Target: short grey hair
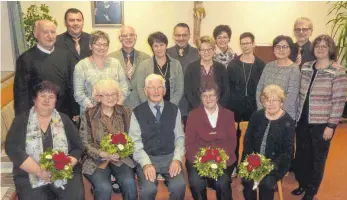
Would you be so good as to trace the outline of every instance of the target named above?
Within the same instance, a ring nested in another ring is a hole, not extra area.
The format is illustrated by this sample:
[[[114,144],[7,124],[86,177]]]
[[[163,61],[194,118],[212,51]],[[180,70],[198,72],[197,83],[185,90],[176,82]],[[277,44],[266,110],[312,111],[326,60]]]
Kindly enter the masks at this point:
[[[165,82],[166,82],[164,78],[160,75],[152,73],[153,74],[148,75],[145,80],[145,87],[148,87],[150,81],[155,80],[160,80],[165,88]]]
[[[118,83],[115,80],[111,79],[102,79],[104,80],[100,80],[95,84],[94,84],[92,92],[92,97],[95,98],[99,95],[100,95],[101,91],[101,90],[106,89],[116,89],[116,90],[118,94],[118,99],[123,97],[123,94]]]

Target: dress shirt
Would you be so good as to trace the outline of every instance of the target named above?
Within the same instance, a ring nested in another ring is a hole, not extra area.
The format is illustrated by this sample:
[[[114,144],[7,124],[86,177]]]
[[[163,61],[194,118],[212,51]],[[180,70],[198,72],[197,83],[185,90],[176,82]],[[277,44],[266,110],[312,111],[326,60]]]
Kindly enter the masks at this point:
[[[127,55],[130,55],[130,61],[133,66],[134,60],[134,49],[131,53],[127,53],[122,47],[122,51],[125,63],[127,63],[128,59]]]
[[[50,51],[44,48],[39,44],[37,44],[37,48],[43,52],[49,54],[51,54],[54,50],[54,46],[52,50],[50,50]]]
[[[217,123],[218,117],[219,108],[217,104],[215,111],[211,114],[210,113],[204,106],[204,108],[210,123],[213,129],[214,128],[215,128]]]

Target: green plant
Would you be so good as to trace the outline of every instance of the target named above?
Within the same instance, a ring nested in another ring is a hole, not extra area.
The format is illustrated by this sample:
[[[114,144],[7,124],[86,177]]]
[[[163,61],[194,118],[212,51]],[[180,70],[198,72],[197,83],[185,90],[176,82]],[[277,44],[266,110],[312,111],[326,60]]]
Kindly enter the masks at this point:
[[[329,9],[329,11],[328,15],[334,14],[334,18],[330,20],[329,20],[327,24],[332,24],[332,32],[331,34],[333,38],[337,41],[338,52],[338,56],[341,60],[342,63],[347,64],[347,1],[341,1],[337,2],[334,2],[333,6]]]
[[[26,14],[23,13],[23,20],[26,38],[28,48],[35,46],[37,42],[35,37],[34,36],[34,31],[35,23],[37,20],[46,19],[52,21],[56,25],[57,25],[57,21],[49,14],[49,7],[44,4],[39,5],[41,6],[35,5],[31,5],[27,10]]]

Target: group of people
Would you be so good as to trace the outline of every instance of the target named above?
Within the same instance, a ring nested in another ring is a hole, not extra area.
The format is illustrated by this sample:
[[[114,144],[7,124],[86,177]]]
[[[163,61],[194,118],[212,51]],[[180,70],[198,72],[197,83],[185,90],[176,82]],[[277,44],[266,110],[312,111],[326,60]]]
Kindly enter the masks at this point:
[[[228,25],[218,25],[213,32],[213,36],[202,36],[197,42],[197,49],[189,44],[190,30],[188,24],[180,23],[174,27],[173,36],[176,44],[168,49],[168,37],[160,31],[149,35],[148,43],[153,53],[152,57],[135,49],[137,34],[132,26],[123,26],[120,30],[119,40],[123,48],[108,54],[110,39],[104,31],[95,31],[90,34],[83,32],[84,17],[80,10],[72,8],[65,12],[66,32],[56,36],[56,26],[48,20],[40,20],[35,23],[34,35],[39,43],[18,57],[14,85],[14,103],[16,116],[8,133],[5,146],[6,152],[13,163],[14,182],[19,199],[84,199],[83,175],[93,184],[95,200],[111,199],[112,191],[110,175],[115,177],[121,188],[123,199],[155,199],[159,174],[163,177],[170,193],[170,199],[185,199],[186,185],[183,170],[184,163],[187,170],[189,185],[194,200],[207,199],[207,187],[215,188],[217,199],[224,200],[232,199],[231,178],[237,171],[237,161],[253,152],[260,153],[271,159],[275,167],[273,171],[262,179],[259,186],[261,200],[274,199],[274,186],[288,171],[292,164],[299,187],[293,191],[292,195],[300,195],[305,192],[303,200],[312,200],[317,193],[323,176],[325,163],[332,138],[345,104],[347,89],[347,78],[343,67],[335,63],[337,50],[334,42],[329,35],[320,35],[311,43],[309,39],[313,30],[312,22],[303,16],[294,22],[295,44],[290,37],[281,35],[273,40],[273,49],[276,60],[266,64],[254,54],[255,38],[251,32],[240,34],[241,55],[235,55],[229,44],[232,32]],[[74,177],[66,183],[65,191],[50,184],[50,174],[39,166],[40,155],[48,148],[59,149],[68,154],[74,167]],[[229,156],[226,172],[215,181],[199,175],[193,165],[199,149],[206,146],[223,148]],[[101,150],[100,143],[103,136],[107,134],[127,133],[134,143],[134,154],[127,158],[120,158],[118,154],[109,154]],[[243,155],[238,155],[240,131],[235,122],[249,121],[244,141]],[[256,193],[252,189],[253,182],[243,180],[245,200],[256,200]],[[35,184],[39,180],[45,181],[46,185],[39,187]],[[296,151],[294,159],[294,138],[296,134]],[[135,175],[138,179],[139,189],[138,193]]]

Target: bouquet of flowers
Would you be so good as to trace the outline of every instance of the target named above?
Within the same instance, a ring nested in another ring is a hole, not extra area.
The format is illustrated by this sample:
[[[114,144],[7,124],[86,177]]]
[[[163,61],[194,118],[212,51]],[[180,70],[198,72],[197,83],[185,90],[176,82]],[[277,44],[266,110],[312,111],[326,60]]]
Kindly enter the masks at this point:
[[[226,169],[227,165],[227,161],[229,157],[222,148],[212,148],[208,147],[206,148],[201,148],[197,155],[196,154],[196,159],[194,162],[194,166],[197,170],[199,175],[204,177],[211,178],[217,180],[220,176],[224,174],[224,170]]]
[[[39,160],[40,166],[41,168],[46,170],[46,171],[50,172],[51,176],[51,181],[53,181],[56,188],[57,187],[65,188],[62,186],[66,184],[68,179],[72,179],[73,175],[73,169],[71,163],[71,159],[63,152],[55,150],[54,150],[50,148],[49,149],[41,154],[40,161]]]
[[[263,177],[267,175],[274,169],[274,165],[271,163],[271,159],[266,158],[265,155],[252,153],[247,156],[244,161],[239,164],[239,175],[243,178],[247,179],[248,180],[253,180],[254,182],[253,190],[255,190],[258,186]]]
[[[107,152],[108,154],[112,154],[116,153],[118,154],[120,158],[125,158],[133,154],[134,150],[134,143],[130,137],[125,133],[120,133],[118,134],[108,134],[103,136],[100,143],[101,150]]]

